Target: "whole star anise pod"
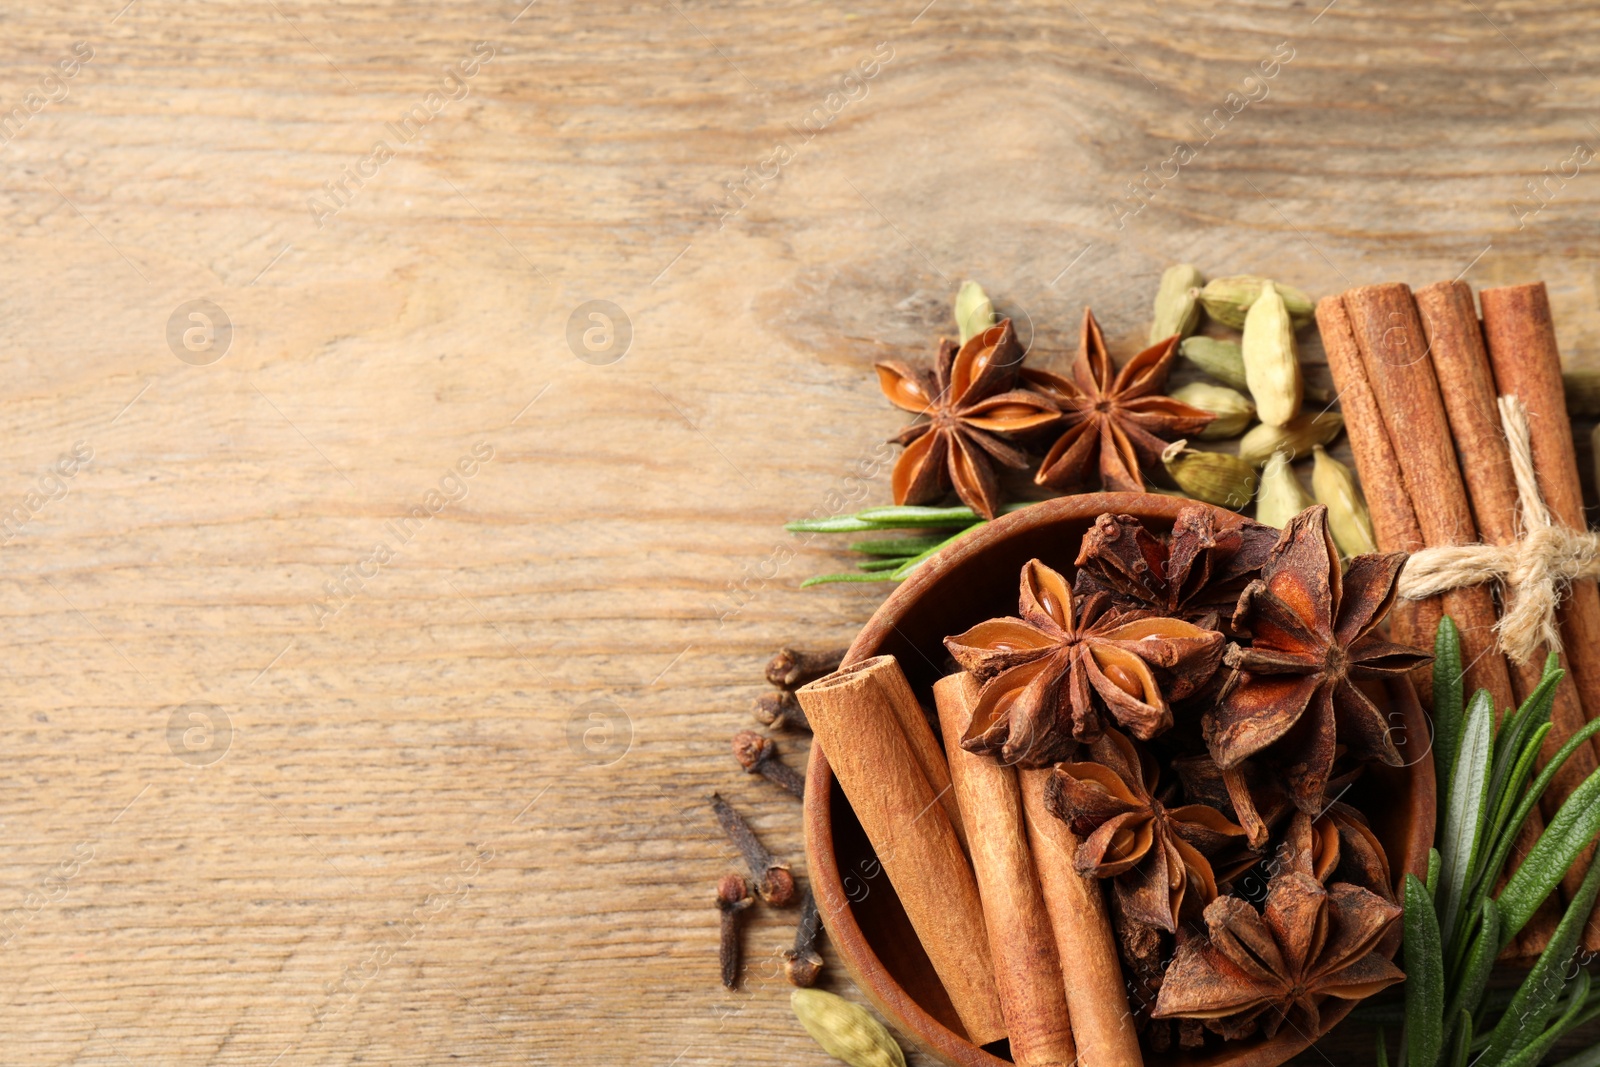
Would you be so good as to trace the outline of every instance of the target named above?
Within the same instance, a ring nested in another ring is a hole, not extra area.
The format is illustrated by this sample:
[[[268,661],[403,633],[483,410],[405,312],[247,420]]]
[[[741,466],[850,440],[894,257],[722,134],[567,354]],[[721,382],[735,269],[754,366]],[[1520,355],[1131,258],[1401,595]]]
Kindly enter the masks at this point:
[[[1208,629],[1217,629],[1219,616],[1230,616],[1244,586],[1256,576],[1279,535],[1278,530],[1247,519],[1232,528],[1219,528],[1214,509],[1196,504],[1179,510],[1169,538],[1162,541],[1133,516],[1102,514],[1082,539],[1073,590],[1081,596],[1103,591],[1111,596],[1119,607],[1192,621]]]
[[[875,363],[883,393],[898,408],[928,417],[928,421],[912,424],[891,440],[904,446],[891,476],[895,504],[918,504],[936,501],[952,485],[963,502],[987,519],[995,517],[1000,501],[994,462],[1020,470],[1028,465],[1025,452],[1001,439],[1042,426],[1060,417],[1051,401],[1037,393],[1013,388],[1024,354],[1008,319],[969,339],[958,351],[954,343],[942,340],[931,372],[895,360]]]
[[[1125,916],[1175,934],[1185,903],[1202,906],[1216,897],[1217,887],[1211,859],[1222,857],[1244,841],[1244,831],[1212,807],[1198,804],[1167,808],[1155,796],[1158,774],[1155,761],[1120,732],[1110,728],[1088,749],[1092,762],[1069,762],[1058,765],[1046,781],[1046,807],[1084,839],[1074,860],[1078,872],[1113,879],[1113,889]]]
[[[1388,720],[1354,681],[1400,676],[1432,660],[1423,650],[1387,642],[1376,630],[1393,603],[1404,553],[1356,555],[1342,574],[1338,551],[1329,533],[1326,507],[1320,505],[1304,510],[1287,524],[1257,579],[1241,595],[1233,620],[1234,631],[1251,637],[1250,646],[1230,645],[1224,659],[1236,671],[1222,700],[1202,718],[1202,726],[1212,756],[1224,773],[1257,753],[1280,770],[1298,809],[1314,815],[1321,810],[1338,744],[1346,744],[1352,756],[1399,766],[1403,761],[1390,736]],[[1236,808],[1250,800],[1235,796]]]
[[[1401,913],[1400,907],[1364,889],[1339,882],[1328,888],[1300,869],[1284,869],[1272,878],[1262,914],[1237,897],[1219,897],[1204,910],[1209,938],[1192,938],[1180,945],[1158,996],[1154,1018],[1203,1018],[1209,1028],[1231,1041],[1259,1030],[1270,1039],[1286,1021],[1307,1038],[1321,1035],[1320,1003],[1326,996],[1357,1001],[1405,978],[1400,969],[1375,951],[1378,942]]]
[[[1103,593],[1076,600],[1062,575],[1035,559],[1021,569],[1019,606],[1021,616],[988,620],[944,642],[951,655],[983,685],[962,745],[969,751],[999,755],[1005,762],[1040,768],[1066,757],[1077,743],[1096,740],[1103,730],[1102,708],[1144,741],[1172,725],[1168,698],[1182,698],[1210,679],[1220,664],[1223,636],[1176,619],[1130,615],[1114,611]]]
[[[1357,885],[1391,901],[1395,899],[1386,852],[1360,812],[1344,803],[1331,802],[1317,819],[1297,810],[1288,828],[1281,851],[1286,860],[1325,884],[1333,880]]]
[[[1119,372],[1115,370],[1099,326],[1086,307],[1082,327],[1080,346],[1070,379],[1046,371],[1030,369],[1023,372],[1026,381],[1060,407],[1064,431],[1044,458],[1035,479],[1036,483],[1066,490],[1094,484],[1097,469],[1099,486],[1108,490],[1144,491],[1141,463],[1155,463],[1171,440],[1192,436],[1214,419],[1210,413],[1161,395],[1176,350],[1177,336],[1151,346],[1132,358]]]

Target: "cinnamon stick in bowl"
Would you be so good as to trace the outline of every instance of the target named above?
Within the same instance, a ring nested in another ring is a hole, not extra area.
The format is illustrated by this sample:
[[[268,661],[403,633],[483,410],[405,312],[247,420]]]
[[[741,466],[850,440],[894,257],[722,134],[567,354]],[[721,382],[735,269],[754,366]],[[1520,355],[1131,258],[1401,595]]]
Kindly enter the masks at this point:
[[[910,742],[907,731],[924,730],[937,754],[937,743],[894,656],[877,656],[843,668],[796,691],[812,727],[814,734],[855,813],[970,1041],[981,1046],[1006,1036],[976,879],[951,820],[917,755],[927,747]]]
[[[1016,769],[959,747],[979,696],[979,685],[965,672],[945,677],[933,686],[954,792],[966,829],[995,969],[995,978],[1014,1063],[1021,1067],[1069,1067],[1078,1059],[1060,960],[1025,827],[1021,794]]]

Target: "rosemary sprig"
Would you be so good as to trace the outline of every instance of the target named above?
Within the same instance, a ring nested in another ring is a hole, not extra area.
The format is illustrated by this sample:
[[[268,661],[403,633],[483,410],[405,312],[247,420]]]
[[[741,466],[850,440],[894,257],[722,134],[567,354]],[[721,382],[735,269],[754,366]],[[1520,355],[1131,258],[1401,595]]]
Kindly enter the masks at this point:
[[[1408,874],[1405,885],[1404,952],[1408,976],[1399,1067],[1534,1067],[1562,1037],[1600,1015],[1600,991],[1592,990],[1586,972],[1574,980],[1564,978],[1600,888],[1600,863],[1591,862],[1579,891],[1573,896],[1546,949],[1509,1000],[1487,994],[1489,974],[1501,950],[1513,940],[1600,831],[1600,771],[1596,771],[1572,792],[1498,894],[1493,893],[1525,821],[1566,760],[1600,730],[1598,719],[1573,736],[1534,778],[1535,759],[1547,734],[1555,690],[1565,677],[1554,654],[1548,657],[1539,687],[1496,728],[1492,698],[1484,690],[1464,700],[1460,640],[1452,620],[1445,617],[1438,629],[1434,675],[1435,752],[1439,786],[1438,861],[1431,861],[1427,884]],[[1600,1067],[1600,1057],[1581,1052],[1558,1067]],[[1387,1059],[1380,1042],[1379,1064]]]
[[[936,530],[938,534],[912,534],[853,542],[849,550],[875,558],[857,563],[858,571],[812,576],[801,583],[801,588],[841,582],[870,582],[901,581],[934,554],[974,528],[984,525],[986,520],[967,507],[892,506],[871,508],[849,515],[797,520],[786,524],[785,529],[793,533],[834,533],[901,532],[909,530]],[[1029,506],[1029,502],[1019,502],[1002,506],[1001,515]]]

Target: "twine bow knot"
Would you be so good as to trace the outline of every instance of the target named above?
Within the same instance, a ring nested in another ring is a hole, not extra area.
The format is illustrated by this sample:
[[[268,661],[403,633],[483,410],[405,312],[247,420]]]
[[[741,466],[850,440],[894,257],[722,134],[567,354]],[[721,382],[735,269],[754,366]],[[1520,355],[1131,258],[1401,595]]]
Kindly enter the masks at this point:
[[[1534,466],[1526,409],[1516,396],[1503,396],[1497,401],[1519,498],[1520,540],[1503,546],[1481,544],[1427,548],[1412,554],[1400,577],[1399,595],[1408,599],[1425,599],[1447,591],[1492,581],[1503,584],[1505,612],[1496,628],[1502,651],[1522,663],[1532,659],[1541,645],[1560,652],[1561,644],[1555,613],[1572,580],[1600,578],[1600,533],[1574,531],[1555,523],[1539,491]]]

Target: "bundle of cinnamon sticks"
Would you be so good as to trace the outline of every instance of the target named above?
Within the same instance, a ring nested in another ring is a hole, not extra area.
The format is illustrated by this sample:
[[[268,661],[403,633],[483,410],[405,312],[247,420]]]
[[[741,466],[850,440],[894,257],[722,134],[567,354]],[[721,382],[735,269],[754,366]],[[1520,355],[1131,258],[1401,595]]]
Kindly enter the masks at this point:
[[[1555,520],[1574,530],[1586,529],[1574,444],[1563,391],[1560,358],[1543,283],[1486,289],[1480,293],[1481,322],[1470,286],[1458,280],[1412,290],[1401,284],[1363,286],[1319,302],[1316,315],[1381,551],[1398,551],[1476,543],[1507,545],[1519,540],[1518,493],[1496,403],[1497,396],[1516,395],[1528,412],[1539,489]],[[1504,608],[1488,584],[1452,590],[1429,600],[1400,602],[1391,616],[1394,641],[1430,647],[1441,614],[1451,615],[1461,632],[1468,690],[1489,689],[1498,710],[1512,708],[1537,686],[1546,649],[1523,661],[1502,653],[1494,628]],[[1550,757],[1600,709],[1600,589],[1593,580],[1574,581],[1558,614],[1568,681],[1558,690],[1543,756]],[[1571,758],[1541,802],[1547,818],[1597,765],[1598,750],[1585,746]],[[1548,906],[1509,950],[1512,955],[1536,954],[1547,943],[1557,917]],[[1599,908],[1585,931],[1585,948],[1600,949]],[[1543,828],[1536,811],[1521,839],[1526,848]],[[1571,894],[1589,860],[1582,856],[1562,890]],[[1420,694],[1432,692],[1429,680],[1418,678]]]
[[[933,687],[947,748],[943,751],[895,657],[881,656],[852,665],[798,690],[797,697],[923,948],[946,991],[967,1039],[981,1046],[1007,1039],[1012,1060],[1023,1067],[1138,1067],[1142,1061],[1104,898],[1098,882],[1075,871],[1073,861],[1079,842],[1067,825],[1044,809],[1042,782],[1028,780],[1049,771],[1020,771],[959,748],[979,690],[969,674],[950,675]],[[825,911],[845,902],[821,902]]]

